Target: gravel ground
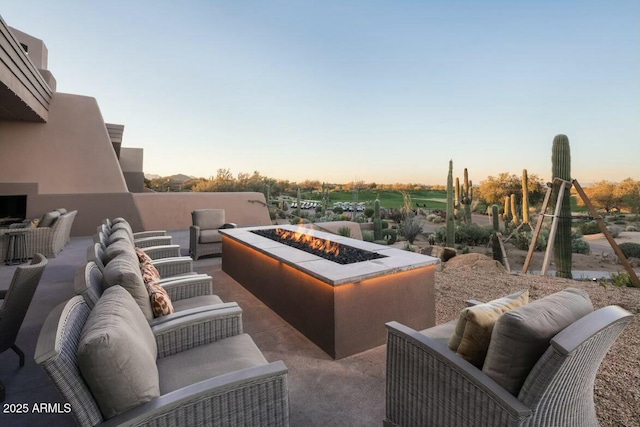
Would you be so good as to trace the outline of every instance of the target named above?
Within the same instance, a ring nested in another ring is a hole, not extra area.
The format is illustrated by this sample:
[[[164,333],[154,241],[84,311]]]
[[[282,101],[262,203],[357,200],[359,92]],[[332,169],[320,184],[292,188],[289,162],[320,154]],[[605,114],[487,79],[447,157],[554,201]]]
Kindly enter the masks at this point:
[[[440,324],[457,318],[465,300],[472,299],[487,301],[524,289],[529,289],[531,301],[570,287],[587,290],[595,309],[610,305],[618,305],[634,314],[635,318],[616,341],[603,361],[596,378],[595,389],[595,404],[598,417],[602,426],[640,426],[640,288],[620,288],[613,286],[603,287],[596,283],[588,281],[578,281],[542,276],[508,274],[499,263],[481,254],[458,255],[444,264],[436,274],[436,323]]]

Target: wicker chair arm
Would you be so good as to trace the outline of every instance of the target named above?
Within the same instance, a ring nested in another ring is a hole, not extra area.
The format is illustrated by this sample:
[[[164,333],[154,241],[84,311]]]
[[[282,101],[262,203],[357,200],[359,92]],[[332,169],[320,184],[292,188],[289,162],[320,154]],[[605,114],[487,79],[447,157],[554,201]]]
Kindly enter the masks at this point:
[[[530,409],[480,370],[450,350],[447,346],[397,322],[386,323],[388,332],[387,351],[387,370],[386,413],[387,421],[401,425],[465,425],[465,421],[474,420],[474,425],[501,426],[519,425],[531,413]]]
[[[223,425],[228,426],[265,425],[289,426],[289,404],[287,380],[287,368],[281,360],[268,364],[225,374],[193,384],[153,400],[115,417],[101,424],[106,427],[140,425]]]
[[[151,237],[155,237],[166,236],[166,231],[164,230],[156,230],[154,231],[148,231],[134,232],[133,235],[134,239],[137,239]]]
[[[205,274],[192,274],[194,275],[185,276],[181,278],[170,278],[161,280],[159,283],[165,289],[172,300],[180,300],[205,295],[212,295],[213,293],[212,277]]]
[[[158,348],[158,358],[164,357],[203,345],[218,341],[224,338],[237,335],[243,332],[242,317],[242,309],[235,303],[225,303],[209,306],[209,310],[193,313],[189,316],[179,317],[163,322],[152,327]]]
[[[171,236],[157,236],[155,237],[148,237],[134,240],[134,245],[140,248],[145,248],[153,246],[166,245],[172,245]]]
[[[167,278],[175,276],[188,274],[193,272],[193,260],[189,257],[176,257],[172,258],[165,258],[151,261],[160,274],[161,278]]]
[[[166,258],[179,257],[181,256],[180,249],[180,245],[174,244],[176,245],[168,245],[152,246],[144,248],[141,248],[152,260]]]

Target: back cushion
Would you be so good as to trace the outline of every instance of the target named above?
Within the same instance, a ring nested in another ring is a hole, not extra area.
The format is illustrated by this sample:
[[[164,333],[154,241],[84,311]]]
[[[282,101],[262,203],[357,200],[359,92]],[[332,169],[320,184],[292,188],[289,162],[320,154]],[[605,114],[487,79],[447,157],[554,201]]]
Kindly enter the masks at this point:
[[[106,265],[103,274],[103,286],[105,289],[112,286],[120,285],[129,292],[132,296],[147,320],[150,320],[154,318],[152,311],[148,293],[144,284],[139,264],[134,252],[132,256],[123,253],[117,256]]]
[[[122,229],[112,229],[111,233],[108,237],[109,244],[111,244],[119,240],[124,240],[130,244],[133,248],[133,241],[127,231]]]
[[[494,325],[497,319],[504,313],[510,310],[528,303],[529,297],[529,293],[527,289],[492,301],[463,309],[457,322],[455,331],[449,342],[449,347],[465,359],[479,368],[482,367],[489,345]]]
[[[486,374],[511,393],[516,396],[532,368],[548,347],[552,338],[562,330],[582,317],[594,310],[587,293],[583,290],[572,288],[568,288],[560,292],[548,296],[503,314],[495,324],[485,363],[482,369]]]
[[[118,285],[106,290],[91,312],[81,334],[78,349],[78,364],[83,377],[89,387],[105,418],[111,418],[160,396],[158,371],[156,365],[157,345],[148,323],[139,310],[128,292]]]
[[[126,232],[131,242],[134,242],[134,237],[131,229],[128,223],[124,222],[119,223],[115,224],[111,227],[111,234],[122,231]]]
[[[130,255],[131,257],[135,257],[134,249],[130,242],[126,239],[119,239],[108,245],[106,249],[102,260],[105,265],[109,263],[113,259],[117,256],[124,253]]]
[[[202,229],[217,229],[221,227],[225,222],[225,211],[222,209],[202,209],[198,210],[194,210],[192,213],[192,217],[193,225],[197,225]]]
[[[67,213],[67,209],[65,208],[58,208],[53,210],[56,211],[60,213],[60,215],[63,215]]]
[[[51,227],[60,216],[60,213],[56,211],[50,211],[52,212],[47,212],[42,218],[39,223],[38,227]]]

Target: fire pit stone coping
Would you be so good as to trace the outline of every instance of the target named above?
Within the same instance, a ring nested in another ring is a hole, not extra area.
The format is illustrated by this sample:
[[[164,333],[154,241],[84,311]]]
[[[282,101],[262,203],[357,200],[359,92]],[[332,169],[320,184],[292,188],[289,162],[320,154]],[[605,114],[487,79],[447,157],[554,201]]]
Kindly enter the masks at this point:
[[[224,238],[229,238],[248,245],[293,267],[304,271],[316,278],[334,286],[357,282],[362,280],[433,265],[440,263],[439,259],[395,248],[358,240],[317,230],[289,225],[250,227],[219,230]],[[292,231],[296,231],[361,249],[381,254],[384,258],[343,265],[336,263],[258,235],[250,231],[270,228],[280,228]]]

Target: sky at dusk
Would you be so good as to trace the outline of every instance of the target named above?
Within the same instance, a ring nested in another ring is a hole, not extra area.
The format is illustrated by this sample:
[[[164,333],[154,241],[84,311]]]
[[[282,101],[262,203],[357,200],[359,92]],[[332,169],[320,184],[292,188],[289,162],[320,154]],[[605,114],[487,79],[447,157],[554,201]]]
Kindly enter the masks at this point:
[[[454,176],[461,176],[465,166],[474,184],[505,171],[519,175],[524,167],[546,180],[551,180],[551,146],[555,134],[567,134],[571,143],[572,175],[582,183],[640,178],[640,4],[637,0],[436,1],[426,0],[150,1],[19,0],[1,2],[0,14],[6,23],[44,41],[49,51],[49,68],[57,80],[57,91],[96,97],[106,122],[125,125],[123,146],[144,148],[144,172],[162,175],[181,173],[209,178],[220,168],[295,181],[311,179],[341,184],[359,179],[367,182],[445,184],[450,158],[454,163]]]

